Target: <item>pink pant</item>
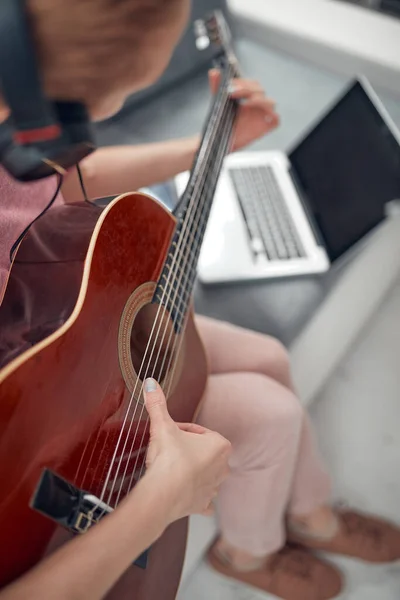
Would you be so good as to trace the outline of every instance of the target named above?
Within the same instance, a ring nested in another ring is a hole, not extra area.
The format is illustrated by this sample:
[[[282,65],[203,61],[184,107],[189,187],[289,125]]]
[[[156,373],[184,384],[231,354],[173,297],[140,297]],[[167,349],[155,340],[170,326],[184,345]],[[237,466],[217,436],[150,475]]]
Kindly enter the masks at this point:
[[[281,344],[272,338],[202,317],[197,317],[198,328],[208,355],[211,373],[205,398],[198,419],[203,426],[217,431],[232,442],[231,475],[221,488],[217,505],[221,533],[225,540],[239,549],[260,556],[277,551],[285,542],[285,514],[307,515],[330,500],[330,479],[322,464],[315,445],[308,417],[293,391],[287,352]]]

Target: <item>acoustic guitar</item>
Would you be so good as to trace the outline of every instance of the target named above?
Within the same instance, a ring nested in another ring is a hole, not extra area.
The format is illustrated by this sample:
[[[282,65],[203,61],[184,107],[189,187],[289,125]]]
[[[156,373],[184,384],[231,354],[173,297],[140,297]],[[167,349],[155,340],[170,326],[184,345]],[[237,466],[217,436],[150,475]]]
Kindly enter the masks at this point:
[[[230,144],[237,108],[228,91],[229,82],[239,74],[227,24],[219,11],[196,25],[198,45],[216,44],[216,62],[222,73],[221,84],[210,111],[186,191],[173,214],[149,196],[139,193],[123,194],[103,208],[88,202],[61,206],[48,211],[30,230],[23,240],[15,256],[0,311],[0,588],[17,578],[73,535],[84,533],[113,510],[143,474],[149,425],[142,395],[143,380],[150,375],[160,381],[166,394],[171,417],[183,423],[194,418],[204,391],[208,367],[193,318],[191,302],[196,266],[220,170]],[[179,584],[186,543],[187,519],[171,525],[159,541],[134,563],[109,594],[109,599],[173,600]]]

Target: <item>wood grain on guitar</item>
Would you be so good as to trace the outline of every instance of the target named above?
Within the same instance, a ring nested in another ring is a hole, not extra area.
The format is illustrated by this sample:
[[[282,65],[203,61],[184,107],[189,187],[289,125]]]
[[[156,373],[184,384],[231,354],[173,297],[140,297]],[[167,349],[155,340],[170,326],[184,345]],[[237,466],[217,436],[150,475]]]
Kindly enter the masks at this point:
[[[161,274],[176,220],[155,201],[140,194],[124,195],[101,213],[96,207],[80,205],[61,207],[41,219],[28,234],[18,252],[0,312],[2,370],[0,376],[0,537],[4,551],[0,565],[0,584],[4,585],[19,576],[41,559],[56,532],[57,524],[31,508],[30,503],[46,467],[79,488],[100,498],[108,467],[111,463],[131,396],[126,386],[120,366],[118,340],[121,318],[132,291],[147,282],[156,282]],[[173,526],[151,550],[146,571],[133,566],[111,593],[110,598],[124,598],[123,589],[137,589],[136,599],[174,598],[179,579],[186,540],[186,524],[181,522]],[[179,381],[168,402],[171,415],[178,421],[191,421],[205,386],[206,368],[203,350],[191,319],[187,326],[185,344],[188,358]],[[136,462],[138,446],[142,440],[145,416],[137,412],[126,444],[122,445],[114,465],[124,464],[124,480],[115,487],[114,493],[130,485],[133,469],[140,470],[144,454]],[[26,333],[36,331],[34,339],[28,339]],[[109,485],[118,474],[112,471]],[[88,247],[89,253],[84,267],[85,251]]]

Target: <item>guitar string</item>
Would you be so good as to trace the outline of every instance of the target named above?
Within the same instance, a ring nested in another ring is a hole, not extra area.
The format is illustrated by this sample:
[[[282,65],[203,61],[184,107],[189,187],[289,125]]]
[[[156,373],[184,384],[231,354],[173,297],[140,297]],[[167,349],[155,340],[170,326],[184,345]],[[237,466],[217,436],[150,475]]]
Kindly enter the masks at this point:
[[[227,129],[221,133],[225,134],[225,139],[220,147],[222,148],[216,158],[218,160],[222,160],[227,153],[227,150],[231,140],[233,131],[231,126],[235,123],[231,121],[231,122],[227,124]],[[183,299],[183,302],[187,302],[189,297],[193,291],[190,288],[190,281],[187,281],[184,291],[186,298]],[[192,260],[194,267],[197,260],[201,246],[201,242],[199,242],[196,249],[196,252]],[[234,105],[231,106],[230,114],[227,115],[227,119],[234,119],[235,117]],[[201,224],[201,228],[207,226],[208,216],[206,213]],[[219,173],[219,168],[214,174],[215,179],[218,179]],[[171,357],[167,368],[168,372],[171,367]],[[212,190],[212,186],[217,182],[212,181],[210,187]],[[179,342],[177,338],[174,341],[174,345]],[[163,363],[161,369],[166,368]],[[185,315],[181,315],[184,321]],[[166,356],[165,354],[163,362],[164,363]],[[173,356],[174,348],[172,352],[171,356]],[[182,338],[179,343],[182,344]],[[176,363],[173,368],[176,369]],[[181,327],[182,323],[178,326]]]
[[[168,397],[171,389],[177,365],[177,358],[179,357],[184,337],[184,335],[175,337],[172,351],[170,354],[169,362],[167,368],[167,373],[172,368],[171,376],[169,379],[168,389],[165,396]],[[231,139],[232,131],[232,122],[228,122],[226,130],[221,133],[225,136],[225,140],[220,144],[216,159],[221,160],[226,154],[227,148]],[[128,488],[128,492],[131,490],[137,465],[138,460],[140,453],[139,453],[131,476]],[[149,422],[149,418],[147,417],[139,449],[142,449],[144,440]],[[200,240],[197,245],[191,266],[194,266],[197,259],[197,253],[201,246]],[[181,322],[179,328],[187,320],[188,312],[184,314],[178,312],[178,319],[181,315]],[[203,211],[200,227],[205,226],[207,221],[207,214]],[[185,288],[185,295],[190,296],[192,291],[186,287],[191,284],[187,277]],[[227,113],[227,122],[234,115],[233,104],[228,108],[231,114]],[[141,478],[145,465],[144,459],[137,480]],[[163,372],[166,355],[164,353],[164,359],[159,372]],[[172,367],[172,358],[175,357],[174,365]],[[213,176],[217,179],[219,171]],[[140,420],[144,411],[142,408],[142,413],[139,418]],[[178,348],[175,353],[175,348],[178,343]],[[209,187],[212,189],[213,181]],[[187,302],[188,297],[182,301]],[[171,332],[168,344],[172,336]]]
[[[196,223],[196,227],[194,230],[196,239],[194,244],[190,248],[190,257],[184,283],[179,286],[183,292],[178,299],[178,310],[174,309],[175,314],[173,319],[174,325],[180,322],[179,329],[183,331],[182,324],[185,318],[185,309],[188,308],[186,304],[191,293],[191,287],[195,274],[194,267],[198,257],[200,240],[196,237],[200,230],[200,237],[202,234],[202,229],[205,230],[205,226],[208,219],[207,211],[205,210],[206,206],[200,206],[197,220],[198,222],[200,217],[200,224]],[[181,350],[176,351],[176,345],[183,343],[183,336],[174,336],[174,331],[178,329],[174,326],[174,330],[170,330],[168,342],[166,345],[169,349],[173,338],[173,348],[169,355],[168,367],[165,371],[170,373],[168,391],[174,383],[174,373],[171,373],[171,364],[174,360],[174,372],[177,366]],[[225,129],[225,143],[220,143],[217,154],[214,149],[213,161],[220,159],[221,163],[226,151],[229,142],[228,137],[232,128],[231,123],[229,123],[230,131],[226,132],[226,127],[222,119],[222,127],[219,128],[218,134],[222,135]],[[211,179],[210,185],[203,186],[208,188],[206,194],[209,197],[211,187],[217,179],[219,172],[219,168],[216,173],[211,175]],[[166,360],[169,354],[164,352],[164,358],[160,367],[159,378],[164,371]],[[136,461],[131,477],[131,488],[133,477],[135,476],[137,464],[140,454],[138,455]],[[142,448],[144,438],[146,434],[146,428],[143,431],[140,448]],[[152,376],[154,376],[158,362],[156,359]],[[159,349],[158,359],[163,348],[163,344]],[[228,114],[232,112],[232,108],[227,114],[226,120],[229,122]],[[177,306],[174,300],[173,306]],[[169,390],[165,395],[169,396]],[[143,462],[142,471],[144,466]]]
[[[168,341],[165,347],[170,348],[172,340],[172,350],[169,354],[168,366],[166,372],[171,374],[168,378],[168,391],[165,396],[168,397],[171,386],[172,388],[174,372],[171,373],[171,364],[174,360],[175,369],[178,362],[179,356],[179,351],[175,352],[178,341],[183,339],[183,335],[174,335],[175,327],[180,320],[179,328],[182,332],[185,329],[181,327],[185,319],[186,314],[184,304],[188,299],[191,291],[187,289],[193,274],[193,269],[196,263],[198,251],[201,243],[197,235],[204,228],[207,221],[207,211],[200,204],[198,206],[196,222],[192,232],[195,238],[187,247],[190,257],[188,263],[188,268],[186,272],[182,272],[181,277],[185,274],[185,280],[183,284],[183,295],[179,296],[178,302],[180,306],[173,317],[173,323],[174,327],[170,329]],[[159,372],[158,381],[164,371],[165,364],[168,353],[163,351],[163,343],[167,330],[165,330],[158,351],[158,353],[151,376],[154,377],[155,373],[162,350],[164,357]],[[134,466],[130,478],[129,489],[131,489],[146,434],[148,419],[144,427]],[[213,160],[219,159],[221,160],[226,153],[226,148],[227,142],[219,145],[217,151],[214,150]],[[173,314],[176,306],[176,297],[181,286],[181,282],[179,280],[172,305],[171,313]],[[138,423],[140,423],[144,412],[144,407],[142,407],[141,412],[138,418]],[[138,430],[138,426],[131,447],[132,453]],[[209,196],[211,185],[209,185],[207,190],[205,196]],[[221,118],[222,124],[222,130],[226,129],[223,120],[225,116]],[[201,192],[203,192],[208,182],[205,181]],[[140,478],[145,462],[143,461],[139,477]],[[123,479],[125,479],[127,469],[126,467]],[[225,121],[230,116],[228,111]],[[117,499],[117,503],[121,492],[121,488]],[[204,200],[204,206],[208,202]],[[221,132],[217,131],[217,135]],[[212,178],[216,178],[215,174]]]
[[[174,356],[177,357],[174,363],[169,381],[168,388],[166,392],[166,398],[168,398],[170,393],[172,384],[174,380],[175,373],[184,338],[184,335],[174,338],[174,345],[172,350],[167,368],[167,372],[169,372],[171,368],[171,363]],[[233,127],[236,114],[237,102],[232,102],[230,106],[232,113],[231,117],[233,117],[232,122],[228,124],[229,128],[224,132],[227,133],[225,141],[225,147],[222,153],[222,160],[228,151],[228,148],[232,141]],[[233,72],[231,77],[239,77],[240,73],[239,66],[234,56],[233,60],[229,62],[229,67],[232,67]],[[137,464],[137,458],[131,477],[130,483],[128,489],[128,494],[131,489]],[[146,434],[146,429],[149,422],[149,418],[147,418],[141,442],[141,447]],[[144,459],[139,473],[138,480],[141,478],[143,470],[145,466],[145,461]],[[163,372],[166,355],[165,353],[163,362],[159,371]],[[217,184],[219,173],[217,169],[215,185]],[[191,293],[191,289],[186,289],[185,293],[187,295]],[[183,318],[183,320],[187,320],[188,312]],[[178,341],[178,349],[175,353],[175,347]],[[196,252],[193,260],[197,259]]]
[[[97,457],[95,466],[93,470],[90,482],[84,487],[84,482],[89,471],[89,469],[92,460],[95,455],[97,449],[97,445],[103,431],[104,425],[109,418],[117,413],[123,403],[123,398],[118,406],[118,408],[111,414],[106,415],[98,429],[98,433],[96,437],[96,441],[93,445],[92,452],[83,477],[81,487],[90,490],[92,490],[97,479],[96,489],[101,485],[101,477],[98,476],[99,466],[101,470],[101,474],[102,476],[106,468],[106,464],[101,468],[103,456],[113,436],[115,438],[118,432],[111,427],[108,428],[105,434],[103,445]]]
[[[159,315],[162,308],[166,293],[165,291],[171,279],[176,260],[179,255],[179,244],[170,267],[170,270],[166,285],[161,299],[153,326],[151,331],[150,336],[143,358],[138,374],[138,378],[134,387],[126,412],[117,443],[105,481],[100,499],[103,500],[109,483],[111,474],[121,442],[125,427],[132,405],[143,368],[152,339]],[[201,154],[207,154],[208,148],[202,144],[199,151],[198,162],[205,163],[202,160]],[[186,215],[185,226],[181,232],[180,245],[184,239],[183,235],[189,222]],[[193,195],[187,207],[186,212],[190,214],[193,209]],[[109,499],[112,496],[114,485],[109,495]],[[120,467],[118,467],[116,476],[118,477]],[[137,400],[135,411],[136,412],[139,402]],[[153,345],[152,353],[153,354],[155,345]],[[127,438],[125,441],[125,448],[126,446]],[[200,169],[200,171],[205,169]]]
[[[213,151],[211,144],[213,143],[218,132],[217,128],[222,118],[225,106],[229,99],[224,88],[223,100],[220,111],[222,114],[218,117],[217,126],[212,133],[212,139],[208,148],[207,156],[203,164],[204,166],[201,170],[205,173],[207,169],[210,156],[209,156]],[[181,260],[183,263],[182,252],[177,265],[176,271],[180,272],[180,278],[176,285],[175,294],[172,303],[172,307],[175,305],[176,297],[179,287],[180,281],[185,272],[185,271],[181,266]],[[141,422],[141,417],[137,421],[136,429],[132,440],[130,452],[127,453],[127,456],[132,456],[134,445],[137,438]],[[192,229],[197,215],[198,219],[198,203],[196,203],[191,222],[186,228],[189,232],[189,237],[193,234]],[[129,461],[127,461],[125,465],[125,469],[121,479],[122,484],[121,484],[116,501],[117,504],[123,488],[127,471],[129,467]],[[158,355],[153,368],[153,376],[157,365],[157,360],[159,359],[160,351],[165,335],[168,330],[168,323],[162,335],[161,346],[159,346]],[[201,183],[201,179],[198,179],[191,199],[193,204],[196,193]],[[134,419],[136,415],[136,410],[131,421],[129,430],[125,441],[128,442],[131,430],[134,423]],[[136,466],[139,459],[141,451],[141,448],[137,451]],[[187,243],[188,235],[182,237],[186,244],[186,248],[189,247]],[[148,372],[151,368],[151,364],[148,364],[147,370],[144,379],[148,376]],[[168,295],[167,307],[169,306],[170,298],[169,298],[173,290],[172,288]],[[161,328],[161,322],[157,332],[157,341]],[[142,404],[141,415],[142,417],[145,408]],[[164,353],[168,353],[169,346],[167,346]],[[230,74],[228,73],[226,77],[227,81]],[[122,454],[124,454],[126,445],[125,446]],[[205,182],[200,192],[203,190]]]
[[[77,486],[82,489],[91,490],[95,493],[93,487],[103,454],[106,449],[109,439],[110,433],[113,433],[110,427],[107,430],[101,450],[96,460],[96,465],[92,470],[92,474],[90,482],[85,483],[86,478],[88,477],[93,458],[98,450],[99,441],[102,436],[105,424],[109,418],[115,415],[121,407],[123,403],[122,392],[116,400],[117,407],[104,412],[101,422],[97,426],[97,432],[95,436],[95,440],[89,445],[90,440],[93,436],[94,432],[90,434],[84,448],[74,480]],[[111,371],[107,382],[104,387],[103,398],[107,397],[112,385],[113,375]],[[85,470],[81,476],[81,484],[78,483],[78,475],[84,462],[86,453],[91,455],[86,462]],[[110,327],[107,327],[107,333],[110,333]],[[103,399],[102,405],[106,404],[104,399]]]
[[[120,464],[121,465],[123,460],[123,456],[122,455],[121,461],[116,474],[115,481],[117,481],[120,468]],[[170,355],[169,366],[169,370],[170,368],[171,362],[173,358],[173,354]],[[114,464],[115,464],[113,459],[110,466],[109,472],[111,471]],[[140,455],[141,449],[140,449],[137,454],[137,460],[139,459]],[[169,388],[170,388],[172,384],[172,380],[170,378],[169,380]],[[119,447],[121,436],[120,437],[117,443],[117,448]],[[188,213],[190,209],[191,211],[190,202],[187,208]],[[128,435],[125,441],[125,447],[129,437],[129,432]],[[129,464],[129,458],[126,464],[126,469],[128,468]],[[143,359],[141,367],[139,371],[139,375],[143,365],[144,360]],[[107,482],[103,487],[103,492],[106,488],[107,486]],[[128,414],[130,409],[130,405],[129,405],[127,410],[127,414]],[[135,413],[136,412],[138,405],[138,401],[135,409]],[[165,294],[164,292],[161,302],[162,301],[163,301]],[[163,364],[165,364],[165,359],[167,355],[165,355],[164,359]],[[157,361],[155,363],[155,369],[157,364],[158,359],[157,357]],[[132,396],[134,398],[134,394],[135,390],[134,389]],[[110,497],[112,496],[113,490],[110,493]],[[179,319],[179,314],[178,312],[177,319]],[[164,340],[165,335],[165,331],[163,337]],[[178,270],[180,265],[177,265]],[[123,425],[122,430],[123,432],[124,427]],[[176,345],[176,340],[174,346],[175,347]],[[195,185],[195,190],[193,191],[196,191],[196,187]],[[171,266],[172,267],[173,266],[173,262]],[[156,315],[156,321],[157,319],[157,315]],[[153,330],[154,332],[154,326],[153,328],[152,332]],[[148,368],[151,366],[149,364]],[[105,444],[108,441],[106,440]],[[197,186],[198,188],[198,184],[197,182]],[[146,358],[144,355],[144,359]],[[172,273],[172,268],[171,270]],[[188,276],[189,278],[189,273]],[[159,328],[160,330],[160,325]],[[150,339],[149,342],[151,341]],[[154,352],[154,347],[153,350]],[[162,369],[161,372],[162,374]],[[132,402],[132,397],[131,400]]]

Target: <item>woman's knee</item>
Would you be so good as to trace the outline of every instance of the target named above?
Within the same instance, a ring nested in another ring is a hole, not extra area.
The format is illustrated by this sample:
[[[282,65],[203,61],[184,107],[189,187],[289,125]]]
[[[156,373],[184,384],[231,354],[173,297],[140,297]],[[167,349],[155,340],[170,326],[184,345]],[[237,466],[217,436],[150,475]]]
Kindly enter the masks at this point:
[[[297,398],[290,390],[264,375],[254,374],[249,376],[249,390],[247,398],[243,398],[241,414],[238,420],[237,441],[238,458],[247,462],[264,464],[273,461],[283,454],[295,452],[299,442],[304,415],[304,410]]]
[[[286,387],[292,388],[292,385],[290,369],[290,359],[289,354],[285,346],[280,341],[275,338],[266,336],[261,337],[263,348],[261,351],[261,355],[263,358],[263,373],[268,376],[273,378]]]
[[[259,431],[264,432],[273,430],[278,427],[282,430],[289,432],[297,430],[301,425],[304,414],[304,410],[294,393],[273,379],[266,376],[256,374],[252,376],[252,384],[250,384],[248,400],[242,404],[247,416],[243,415],[244,425],[255,431]]]

